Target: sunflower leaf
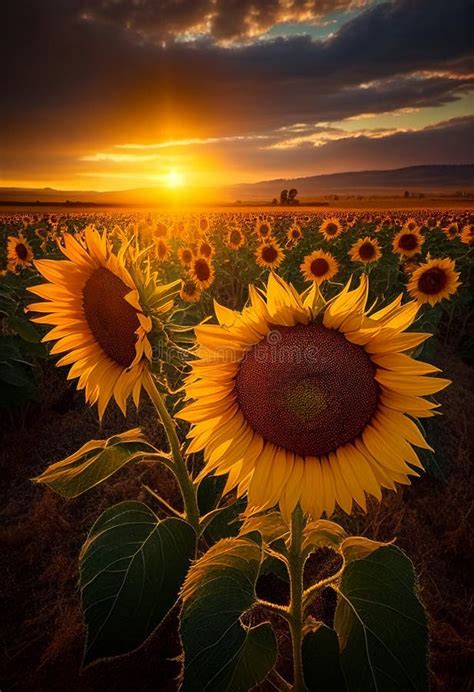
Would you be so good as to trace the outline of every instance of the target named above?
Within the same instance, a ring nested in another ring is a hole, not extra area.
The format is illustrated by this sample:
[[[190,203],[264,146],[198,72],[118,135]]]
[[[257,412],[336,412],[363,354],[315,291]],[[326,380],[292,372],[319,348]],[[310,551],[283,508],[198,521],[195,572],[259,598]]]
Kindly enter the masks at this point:
[[[303,532],[303,551],[313,548],[328,547],[338,550],[340,545],[347,535],[344,529],[336,523],[331,521],[320,519],[320,520],[309,522],[306,526]]]
[[[415,690],[419,692],[427,689],[427,654],[428,638],[425,612],[417,596],[415,573],[412,564],[402,551],[394,546],[385,546],[377,549],[366,557],[351,562],[344,571],[338,590],[338,602],[335,615],[334,626],[339,638],[342,668],[349,692],[362,690],[369,692],[380,690],[387,692],[398,692],[402,690]]]
[[[263,541],[269,544],[279,539],[288,537],[289,531],[289,527],[285,522],[279,512],[273,512],[266,514],[249,516],[245,519],[243,524],[240,529],[240,535],[242,536],[253,532],[257,532],[261,534]]]
[[[222,539],[190,568],[182,590],[183,604],[180,631],[184,649],[184,660],[182,692],[207,690],[245,692],[261,682],[275,665],[277,653],[276,639],[269,623],[263,623],[255,627],[242,626],[240,618],[256,602],[255,585],[262,564],[262,549],[256,543],[240,538]]]
[[[304,638],[302,648],[303,669],[306,686],[309,690],[319,690],[323,692],[345,692],[347,689],[341,667],[338,638],[336,632],[322,623],[316,630],[308,632]]]
[[[347,564],[355,560],[361,559],[368,556],[374,551],[383,546],[387,546],[391,542],[383,542],[371,540],[361,536],[351,536],[341,541],[340,550]]]
[[[88,664],[98,659],[127,653],[140,646],[160,623],[176,602],[181,585],[194,555],[196,536],[191,526],[182,519],[169,518],[162,521],[143,503],[131,501],[121,503],[110,508],[102,514],[92,528],[80,555],[80,584],[85,622],[87,626],[87,638],[84,663]]]
[[[145,456],[154,456],[157,450],[142,437],[139,429],[111,437],[107,440],[93,440],[85,444],[75,453],[65,459],[50,466],[39,476],[32,480],[38,483],[45,484],[59,494],[67,498],[73,498],[96,486],[112,475],[130,461],[139,459]]]

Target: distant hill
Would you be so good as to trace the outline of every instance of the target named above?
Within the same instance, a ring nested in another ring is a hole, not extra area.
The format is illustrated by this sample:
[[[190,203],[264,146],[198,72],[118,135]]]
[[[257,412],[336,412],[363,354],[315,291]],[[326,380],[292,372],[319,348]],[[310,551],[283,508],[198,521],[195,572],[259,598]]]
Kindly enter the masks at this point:
[[[334,194],[399,194],[405,191],[420,193],[467,191],[474,192],[474,164],[470,165],[434,165],[414,166],[390,170],[371,170],[320,175],[290,179],[278,179],[249,184],[242,184],[229,187],[227,190],[234,199],[250,200],[259,199],[271,199],[278,196],[282,189],[297,188],[299,198],[312,198],[323,195]]]
[[[474,164],[465,165],[437,165],[415,166],[390,170],[371,170],[319,175],[289,179],[283,178],[248,184],[240,184],[213,189],[195,188],[191,191],[194,200],[199,200],[204,203],[209,201],[232,202],[239,200],[243,202],[268,202],[277,197],[282,189],[296,188],[300,199],[308,201],[330,194],[399,195],[406,191],[413,193],[438,193],[451,194],[458,191],[474,192]],[[173,191],[163,188],[148,188],[106,192],[88,191],[67,191],[50,188],[30,188],[0,187],[0,204],[6,202],[22,204],[44,203],[80,205],[82,203],[94,205],[161,205],[174,197]],[[184,188],[179,194],[187,196]]]

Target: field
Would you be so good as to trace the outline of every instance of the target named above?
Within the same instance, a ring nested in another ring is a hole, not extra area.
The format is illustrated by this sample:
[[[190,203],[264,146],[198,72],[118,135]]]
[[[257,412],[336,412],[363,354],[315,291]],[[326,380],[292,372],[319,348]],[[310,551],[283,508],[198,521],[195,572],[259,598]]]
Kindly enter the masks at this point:
[[[147,296],[151,284],[175,286],[150,357],[151,368],[167,389],[170,410],[179,411],[183,403],[183,379],[189,372],[194,342],[192,327],[203,322],[215,324],[215,302],[232,311],[242,311],[249,302],[249,283],[262,289],[271,273],[291,283],[300,294],[316,286],[327,301],[334,299],[350,279],[354,285],[368,277],[367,305],[379,310],[402,293],[403,301],[416,300],[419,308],[413,329],[434,335],[413,350],[413,356],[438,367],[452,383],[437,395],[441,416],[423,418],[423,431],[434,451],[418,450],[425,470],[408,485],[401,480],[384,489],[382,503],[369,498],[366,513],[356,504],[349,514],[343,512],[338,499],[335,512],[322,515],[340,522],[347,531],[375,541],[395,541],[412,559],[419,582],[419,596],[426,608],[430,638],[429,676],[432,690],[466,692],[472,689],[472,594],[469,583],[469,557],[472,551],[471,447],[474,420],[473,391],[472,295],[474,216],[470,209],[448,207],[395,209],[388,202],[385,209],[245,208],[193,210],[184,213],[125,210],[0,212],[0,386],[2,506],[1,544],[3,645],[2,689],[98,690],[105,685],[111,690],[130,689],[139,674],[142,689],[175,690],[180,669],[177,607],[144,645],[129,656],[99,662],[80,671],[85,634],[78,585],[78,556],[91,525],[112,503],[135,499],[153,504],[156,492],[169,504],[182,509],[178,485],[167,467],[142,460],[125,466],[91,491],[69,500],[32,480],[92,439],[104,439],[139,426],[149,441],[162,450],[167,441],[148,397],[143,395],[138,411],[129,395],[121,400],[126,406],[125,418],[115,401],[105,402],[103,419],[99,421],[94,390],[88,391],[90,406],[66,367],[55,367],[63,353],[51,353],[52,342],[44,339],[51,327],[31,319],[38,316],[32,304],[47,296],[27,290],[43,283],[47,272],[37,260],[63,260],[64,238],[69,234],[83,244],[96,231],[141,283],[140,300]],[[291,677],[291,647],[287,629],[278,614],[270,613],[279,645],[278,673]],[[305,583],[331,575],[331,553],[326,547],[313,552],[306,565]],[[260,597],[286,603],[289,594],[286,581],[269,573],[256,587]],[[332,626],[335,604],[331,588],[326,588],[315,602],[312,615]],[[224,526],[214,526],[210,542],[234,533],[236,516]],[[266,680],[257,689],[270,690],[279,686]],[[183,437],[187,423],[180,421],[178,431]],[[155,512],[163,514],[163,506],[156,502]],[[254,624],[264,617],[256,610]],[[102,300],[98,285],[94,300]],[[195,453],[197,468],[203,460]]]

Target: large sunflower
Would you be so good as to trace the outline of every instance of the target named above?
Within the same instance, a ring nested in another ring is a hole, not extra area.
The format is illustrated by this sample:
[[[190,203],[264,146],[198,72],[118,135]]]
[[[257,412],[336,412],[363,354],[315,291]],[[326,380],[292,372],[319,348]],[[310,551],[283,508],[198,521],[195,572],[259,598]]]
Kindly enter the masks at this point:
[[[449,258],[443,258],[441,259],[429,259],[413,271],[410,282],[408,284],[408,290],[411,296],[415,298],[421,304],[427,303],[434,305],[444,299],[455,293],[461,282],[459,280],[459,272],[455,272],[455,262]]]
[[[350,258],[354,261],[361,262],[365,264],[376,262],[383,255],[378,241],[367,236],[357,240],[352,246],[349,252]]]
[[[7,258],[9,267],[13,268],[30,265],[34,258],[33,252],[28,242],[20,232],[19,237],[11,236],[8,238],[7,249]]]
[[[199,477],[211,473],[228,474],[225,492],[237,487],[238,496],[248,494],[248,511],[258,511],[278,504],[287,519],[298,501],[311,516],[332,515],[336,504],[349,513],[354,500],[364,509],[366,491],[380,500],[382,487],[394,489],[396,483],[407,484],[422,466],[412,445],[429,448],[413,418],[431,416],[438,405],[421,397],[443,389],[450,381],[426,376],[438,370],[434,366],[416,361],[405,353],[418,346],[430,335],[405,331],[415,319],[418,307],[414,301],[401,306],[401,296],[384,308],[367,314],[368,281],[364,276],[355,291],[348,285],[333,299],[326,304],[315,284],[301,295],[273,273],[269,276],[266,295],[249,286],[250,304],[240,313],[215,305],[219,325],[202,325],[196,328],[197,356],[186,384],[187,405],[177,416],[191,423],[189,452],[204,451],[205,466]]]
[[[340,236],[343,232],[343,228],[339,219],[335,217],[331,217],[324,220],[321,225],[319,229],[325,240],[332,240]]]
[[[306,280],[315,282],[318,286],[325,281],[330,279],[338,273],[339,269],[339,265],[333,254],[320,250],[316,250],[305,257],[303,262],[300,266],[300,269],[303,275]]]
[[[61,249],[67,260],[38,260],[35,264],[38,270],[49,282],[28,289],[46,301],[30,304],[29,310],[44,314],[33,319],[37,322],[55,326],[42,340],[58,342],[51,348],[51,354],[63,354],[57,365],[71,365],[67,379],[79,378],[78,389],[85,389],[86,400],[92,404],[97,403],[100,418],[113,395],[124,414],[128,397],[133,394],[134,401],[138,404],[141,388],[153,353],[147,335],[153,326],[150,317],[144,314],[136,284],[125,266],[123,257],[111,253],[105,237],[89,227],[85,232],[85,244],[81,244],[70,234],[64,234],[64,245]]]

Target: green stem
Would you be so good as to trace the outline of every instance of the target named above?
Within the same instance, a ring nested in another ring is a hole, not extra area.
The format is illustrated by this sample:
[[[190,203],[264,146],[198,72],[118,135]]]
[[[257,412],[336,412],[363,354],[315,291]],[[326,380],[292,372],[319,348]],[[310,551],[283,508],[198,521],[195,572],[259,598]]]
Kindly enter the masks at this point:
[[[289,610],[291,618],[290,625],[293,653],[294,678],[293,687],[294,692],[304,692],[306,689],[303,676],[302,657],[302,641],[303,619],[302,601],[303,591],[303,574],[304,560],[301,549],[302,543],[302,534],[304,526],[304,516],[299,504],[295,509],[292,515],[291,526],[291,542],[289,552],[289,563],[290,591],[291,597]]]
[[[156,386],[151,373],[148,372],[145,378],[144,385],[146,390],[152,401],[165,429],[174,463],[174,469],[180,488],[183,499],[185,514],[188,521],[193,527],[197,535],[199,535],[199,512],[197,504],[196,491],[181,452],[181,447],[173,419],[167,409],[164,401]]]

